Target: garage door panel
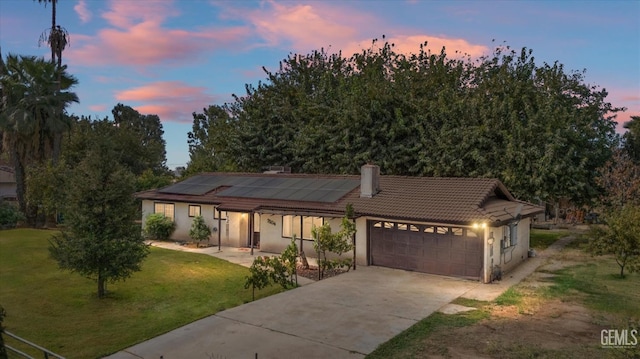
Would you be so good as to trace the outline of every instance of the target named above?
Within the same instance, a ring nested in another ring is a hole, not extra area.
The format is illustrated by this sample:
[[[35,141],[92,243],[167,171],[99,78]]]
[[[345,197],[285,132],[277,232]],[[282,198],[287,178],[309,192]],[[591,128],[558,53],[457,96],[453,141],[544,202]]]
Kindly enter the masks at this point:
[[[456,235],[452,233],[462,233],[459,227],[438,226],[438,231],[423,232],[422,229],[429,227],[399,223],[383,228],[370,226],[369,237],[371,254],[371,264],[414,271],[443,275],[479,278],[482,265],[482,253],[483,247],[481,238]]]

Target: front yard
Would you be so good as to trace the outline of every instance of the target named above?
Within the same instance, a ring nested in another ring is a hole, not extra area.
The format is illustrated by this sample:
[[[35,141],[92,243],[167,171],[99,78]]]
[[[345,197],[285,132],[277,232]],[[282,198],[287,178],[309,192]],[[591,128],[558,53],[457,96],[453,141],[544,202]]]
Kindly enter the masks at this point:
[[[96,298],[96,283],[77,274],[60,271],[48,253],[48,239],[56,232],[39,230],[18,229],[0,231],[0,303],[8,313],[3,323],[6,330],[68,358],[94,358],[104,356],[225,309],[240,305],[251,300],[251,289],[244,289],[245,276],[249,274],[248,269],[207,255],[173,251],[152,247],[149,255],[143,264],[141,272],[136,273],[126,281],[107,285],[108,297],[101,300]],[[273,286],[255,293],[257,298],[267,296],[280,291],[279,287]]]
[[[454,303],[479,309],[472,311],[449,315],[436,312],[377,348],[368,358],[551,358],[640,358],[640,342],[627,348],[603,348],[601,335],[603,330],[623,330],[640,329],[640,273],[629,274],[625,280],[618,277],[619,268],[612,257],[592,257],[584,252],[579,235],[576,240],[520,283],[512,287],[493,302],[481,302],[458,298]],[[552,232],[537,241],[547,246]],[[633,345],[633,337],[629,336],[629,340]]]

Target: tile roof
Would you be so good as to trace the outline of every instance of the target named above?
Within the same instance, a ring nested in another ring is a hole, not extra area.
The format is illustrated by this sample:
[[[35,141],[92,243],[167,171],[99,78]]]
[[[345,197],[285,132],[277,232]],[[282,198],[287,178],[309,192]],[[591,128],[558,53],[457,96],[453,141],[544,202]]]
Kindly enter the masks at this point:
[[[218,205],[219,210],[244,212],[316,214],[343,216],[347,204],[352,204],[357,216],[370,216],[388,219],[438,223],[469,224],[476,222],[502,223],[510,220],[519,212],[521,216],[529,216],[544,211],[541,207],[515,199],[498,179],[386,176],[380,177],[380,191],[371,198],[361,198],[359,185],[334,202],[305,201],[270,198],[246,198],[223,196],[221,192],[229,193],[229,186],[222,186],[202,195],[195,195],[168,193],[167,188],[136,193],[137,198],[159,201],[168,201],[211,204]],[[355,180],[359,181],[361,176],[283,174],[271,174],[210,173],[203,174],[219,181],[220,177],[230,176],[239,177],[264,177],[313,178]]]

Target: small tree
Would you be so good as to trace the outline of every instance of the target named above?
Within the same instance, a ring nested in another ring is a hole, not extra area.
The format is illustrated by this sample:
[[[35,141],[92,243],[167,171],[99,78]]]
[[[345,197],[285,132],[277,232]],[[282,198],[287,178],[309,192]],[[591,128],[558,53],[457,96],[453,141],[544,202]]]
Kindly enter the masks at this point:
[[[252,288],[252,295],[254,301],[255,299],[255,289],[262,289],[271,284],[279,284],[282,288],[287,289],[298,287],[297,276],[297,247],[295,243],[295,238],[293,238],[290,244],[285,249],[280,256],[264,257],[260,256],[255,258],[250,269],[250,276],[246,276],[245,289]]]
[[[206,224],[202,216],[196,216],[193,221],[189,234],[190,238],[196,242],[196,246],[199,247],[201,241],[208,239],[211,234],[211,230]]]
[[[345,267],[350,268],[352,262],[352,258],[340,258],[341,255],[353,249],[352,238],[356,231],[355,224],[346,216],[342,219],[341,226],[341,230],[336,233],[332,233],[330,225],[326,223],[319,227],[312,227],[312,235],[314,239],[314,248],[317,254],[318,268],[318,278],[322,280],[328,270]],[[339,258],[329,259],[327,253],[334,253]]]
[[[270,277],[268,263],[265,257],[257,256],[249,269],[250,275],[246,277],[244,288],[247,289],[250,287],[252,288],[252,300],[255,300],[255,290],[258,289],[259,290],[264,288],[270,284],[269,277]]]
[[[591,239],[589,243],[588,250],[594,255],[603,255],[612,254],[620,268],[620,277],[625,278],[624,270],[627,265],[630,273],[640,270],[640,207],[628,205],[620,209],[611,211],[605,218],[605,225],[593,226],[591,230]]]
[[[175,223],[169,218],[165,216],[161,213],[156,213],[150,214],[146,217],[144,232],[147,239],[166,240],[170,238],[172,234],[175,229]]]

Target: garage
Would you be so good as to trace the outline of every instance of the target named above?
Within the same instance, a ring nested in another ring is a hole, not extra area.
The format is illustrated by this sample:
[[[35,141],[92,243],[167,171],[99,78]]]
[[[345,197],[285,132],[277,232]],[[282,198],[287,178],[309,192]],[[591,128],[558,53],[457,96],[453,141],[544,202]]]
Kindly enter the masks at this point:
[[[370,250],[370,264],[373,265],[426,273],[475,279],[479,279],[481,275],[483,258],[483,247],[482,239],[470,228],[442,225],[429,225],[384,221],[378,221],[368,220],[368,227]]]

